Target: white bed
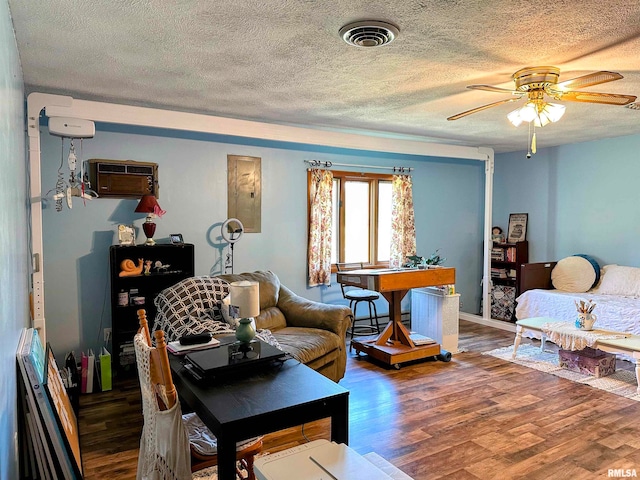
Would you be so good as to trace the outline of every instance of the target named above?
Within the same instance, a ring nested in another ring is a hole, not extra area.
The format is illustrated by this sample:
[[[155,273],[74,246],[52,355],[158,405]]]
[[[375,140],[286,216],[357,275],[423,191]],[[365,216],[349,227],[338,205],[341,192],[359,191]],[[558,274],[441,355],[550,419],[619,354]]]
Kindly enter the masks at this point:
[[[525,264],[521,266],[521,277],[519,286],[521,294],[516,298],[516,319],[547,317],[562,321],[575,322],[577,316],[576,301],[591,301],[596,304],[594,312],[598,318],[593,328],[598,329],[620,331],[640,335],[640,268],[614,265],[607,265],[600,269],[600,277],[596,287],[587,290],[588,286],[581,291],[567,291],[552,288],[559,283],[552,279],[552,273],[557,264],[553,262]],[[540,338],[540,332],[525,331],[524,335],[531,338]],[[628,359],[625,355],[620,355],[621,358]]]
[[[575,321],[577,314],[574,301],[591,300],[596,304],[594,311],[598,318],[593,328],[620,331],[640,335],[640,298],[597,293],[593,291],[582,293],[572,293],[555,290],[534,289],[526,291],[517,298],[516,315],[518,319],[537,317],[547,317],[571,322]]]

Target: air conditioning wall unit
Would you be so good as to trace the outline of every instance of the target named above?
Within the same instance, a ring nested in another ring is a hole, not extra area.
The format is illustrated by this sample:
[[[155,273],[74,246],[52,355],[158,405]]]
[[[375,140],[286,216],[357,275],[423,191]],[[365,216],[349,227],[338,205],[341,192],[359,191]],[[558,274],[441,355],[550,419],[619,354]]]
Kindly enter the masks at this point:
[[[93,188],[100,197],[115,198],[139,198],[143,195],[150,194],[159,198],[158,167],[157,163],[124,160],[89,159],[90,180]]]

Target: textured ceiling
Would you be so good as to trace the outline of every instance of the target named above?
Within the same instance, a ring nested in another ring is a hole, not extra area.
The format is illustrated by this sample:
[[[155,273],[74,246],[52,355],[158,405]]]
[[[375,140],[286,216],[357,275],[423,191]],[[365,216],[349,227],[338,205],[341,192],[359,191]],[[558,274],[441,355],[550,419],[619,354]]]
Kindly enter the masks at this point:
[[[624,79],[583,90],[640,95],[640,1],[594,0],[491,0],[217,0],[178,1],[148,0],[9,0],[27,90],[70,95],[76,98],[201,113],[266,122],[310,126],[355,132],[362,131],[450,144],[493,147],[498,152],[526,150],[527,124],[516,128],[507,123],[506,114],[522,103],[508,103],[452,122],[445,119],[451,115],[509,97],[505,94],[465,89],[468,84],[490,84],[512,89],[511,73],[526,66],[551,65],[561,68],[560,81],[599,70],[618,71]],[[640,133],[640,111],[618,106],[566,102],[567,112],[561,120],[538,131],[538,148],[549,146]],[[388,46],[366,49],[346,45],[337,33],[344,24],[365,19],[377,19],[393,23],[401,29],[398,38]]]

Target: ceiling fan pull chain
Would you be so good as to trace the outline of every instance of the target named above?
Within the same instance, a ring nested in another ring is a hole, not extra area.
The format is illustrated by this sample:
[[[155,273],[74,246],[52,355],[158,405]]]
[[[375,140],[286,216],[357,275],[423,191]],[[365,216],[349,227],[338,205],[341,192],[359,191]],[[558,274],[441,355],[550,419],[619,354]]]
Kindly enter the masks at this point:
[[[533,130],[533,136],[531,142],[531,150],[532,154],[536,154],[537,150],[536,139],[536,133],[535,129],[536,127],[534,123]]]

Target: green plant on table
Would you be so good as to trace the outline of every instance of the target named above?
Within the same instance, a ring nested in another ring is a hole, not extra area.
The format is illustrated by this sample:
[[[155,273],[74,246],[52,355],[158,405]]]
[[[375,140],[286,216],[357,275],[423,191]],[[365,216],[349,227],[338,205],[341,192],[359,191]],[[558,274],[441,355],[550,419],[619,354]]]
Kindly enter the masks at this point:
[[[442,265],[446,260],[446,258],[440,256],[438,248],[436,251],[432,253],[429,257],[425,258],[426,257],[418,256],[414,255],[406,257],[408,261],[403,265],[406,267],[414,267],[430,265]]]

